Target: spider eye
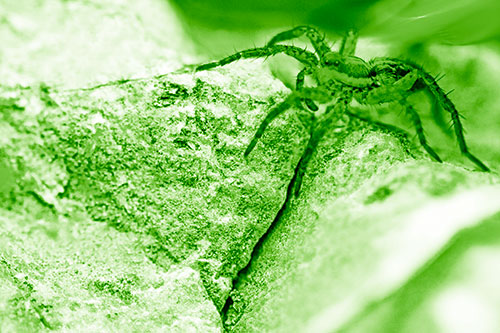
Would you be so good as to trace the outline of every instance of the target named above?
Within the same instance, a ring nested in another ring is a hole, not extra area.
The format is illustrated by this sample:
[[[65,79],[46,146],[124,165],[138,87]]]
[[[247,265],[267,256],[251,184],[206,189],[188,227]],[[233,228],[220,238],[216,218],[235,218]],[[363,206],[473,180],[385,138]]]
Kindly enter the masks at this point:
[[[338,60],[331,61],[329,60],[325,60],[325,65],[327,66],[331,66],[338,67],[340,65],[340,61]]]

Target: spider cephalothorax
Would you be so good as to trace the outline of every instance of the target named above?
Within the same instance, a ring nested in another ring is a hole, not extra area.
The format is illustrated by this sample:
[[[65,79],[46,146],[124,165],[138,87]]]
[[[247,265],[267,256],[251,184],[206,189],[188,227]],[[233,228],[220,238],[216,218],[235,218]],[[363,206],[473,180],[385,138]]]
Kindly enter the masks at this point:
[[[461,152],[483,171],[489,171],[488,167],[472,154],[468,150],[465,140],[459,113],[451,101],[439,86],[434,78],[420,67],[406,61],[390,58],[377,58],[367,62],[354,55],[357,39],[356,33],[349,32],[344,38],[338,52],[332,51],[325,42],[323,37],[314,27],[300,26],[278,34],[264,47],[250,49],[238,52],[221,60],[198,66],[197,71],[205,70],[225,65],[240,59],[267,57],[281,53],[291,56],[303,64],[304,68],[297,74],[295,90],[281,103],[272,108],[263,121],[245,152],[245,157],[251,152],[271,121],[286,110],[292,107],[303,108],[303,102],[312,113],[319,109],[316,103],[327,104],[325,111],[314,119],[310,128],[310,138],[296,170],[295,195],[299,193],[302,177],[309,161],[319,141],[332,123],[346,115],[366,121],[380,123],[354,113],[350,106],[354,99],[360,104],[373,105],[390,102],[399,102],[405,109],[407,114],[414,125],[420,144],[438,162],[442,161],[435,151],[427,144],[419,114],[407,100],[410,95],[418,91],[425,90],[441,108],[450,114],[454,130]],[[314,48],[315,53],[295,46],[283,45],[278,43],[298,37],[306,35]],[[316,87],[304,87],[305,76],[311,77],[316,83]]]

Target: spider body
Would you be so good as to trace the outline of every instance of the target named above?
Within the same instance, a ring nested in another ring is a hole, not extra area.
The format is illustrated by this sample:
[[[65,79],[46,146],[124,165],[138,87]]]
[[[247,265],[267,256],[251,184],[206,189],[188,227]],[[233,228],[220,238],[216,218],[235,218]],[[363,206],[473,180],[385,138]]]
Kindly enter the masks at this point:
[[[347,85],[351,84],[356,85],[355,81],[349,81],[349,79],[361,78],[365,78],[365,79],[370,77],[370,68],[369,64],[362,59],[354,56],[345,56],[345,57],[338,53],[334,52],[331,52],[325,55],[325,59],[323,65],[319,70],[326,70],[325,73],[330,73],[333,75],[344,74],[347,76],[339,82],[341,82]],[[363,81],[359,81],[368,84],[368,80]]]
[[[376,58],[367,62],[354,54],[358,35],[351,31],[346,34],[338,52],[333,51],[325,42],[323,37],[314,27],[301,26],[276,34],[266,46],[238,52],[221,60],[197,66],[197,71],[206,70],[231,63],[240,59],[267,57],[281,53],[287,54],[302,63],[305,67],[297,74],[296,88],[283,102],[273,107],[264,119],[245,152],[245,156],[249,155],[271,121],[288,109],[294,107],[310,111],[312,120],[309,125],[309,141],[297,166],[294,192],[297,196],[300,189],[302,177],[319,141],[335,122],[345,115],[393,129],[395,127],[356,114],[349,105],[354,100],[361,104],[374,105],[385,103],[398,102],[405,108],[406,114],[413,123],[420,145],[438,162],[443,161],[427,143],[419,114],[407,100],[411,94],[423,90],[444,110],[450,114],[455,134],[461,151],[466,157],[483,171],[489,171],[488,167],[469,151],[464,138],[463,129],[458,111],[433,77],[417,65],[402,60],[391,58]],[[306,36],[314,47],[315,53],[293,46],[277,44],[303,35]],[[305,77],[310,76],[317,85],[314,87],[305,87]],[[326,105],[324,112],[316,113],[319,109],[317,103]]]

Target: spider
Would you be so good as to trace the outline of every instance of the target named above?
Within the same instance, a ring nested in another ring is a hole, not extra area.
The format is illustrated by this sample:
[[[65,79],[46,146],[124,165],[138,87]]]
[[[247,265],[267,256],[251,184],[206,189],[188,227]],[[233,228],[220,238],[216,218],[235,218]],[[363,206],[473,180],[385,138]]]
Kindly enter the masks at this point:
[[[250,154],[270,123],[278,116],[290,108],[297,108],[311,112],[311,120],[309,128],[309,140],[295,171],[296,178],[293,191],[295,196],[299,195],[303,174],[319,142],[327,130],[344,115],[391,128],[396,127],[355,114],[351,106],[353,100],[365,105],[375,105],[383,103],[397,102],[402,105],[413,124],[420,144],[436,162],[443,161],[427,142],[419,113],[407,100],[409,96],[419,91],[426,91],[428,96],[444,110],[450,114],[453,128],[462,154],[483,171],[489,171],[488,167],[469,151],[464,136],[464,132],[459,113],[452,102],[439,86],[436,79],[419,66],[407,61],[386,57],[373,59],[367,62],[354,55],[357,42],[357,34],[351,30],[344,36],[338,52],[331,50],[318,30],[310,26],[299,26],[275,35],[265,46],[241,51],[220,60],[198,66],[195,71],[202,71],[229,64],[240,59],[267,57],[282,53],[292,57],[304,65],[296,77],[296,87],[285,100],[271,109],[260,125],[244,154],[245,158]],[[306,35],[315,52],[294,46],[279,44],[279,43]],[[310,76],[316,83],[316,87],[305,87],[305,76]],[[318,104],[327,104],[324,112],[316,114],[319,109]]]

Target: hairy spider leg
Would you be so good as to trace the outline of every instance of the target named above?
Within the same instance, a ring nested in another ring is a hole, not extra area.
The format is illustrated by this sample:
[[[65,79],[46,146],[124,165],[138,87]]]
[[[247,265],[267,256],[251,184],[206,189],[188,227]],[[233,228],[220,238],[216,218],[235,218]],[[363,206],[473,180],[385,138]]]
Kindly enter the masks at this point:
[[[360,115],[348,109],[345,112],[349,117],[353,118],[372,124],[381,128],[383,128],[391,132],[395,132],[398,133],[406,138],[410,137],[409,136],[409,133],[405,130],[394,125],[381,122],[370,117],[362,115]]]
[[[277,43],[300,37],[305,34],[310,41],[318,55],[321,61],[323,59],[325,54],[332,51],[325,41],[325,36],[319,33],[320,32],[313,27],[309,26],[299,26],[292,29],[279,33],[272,38],[267,44],[267,46],[275,45]]]
[[[223,66],[241,59],[267,57],[282,53],[286,54],[294,58],[308,67],[318,65],[318,60],[315,54],[299,47],[283,45],[271,45],[273,46],[249,49],[241,51],[217,61],[204,64],[197,67],[195,71],[199,71],[208,70],[216,67]]]
[[[296,177],[294,185],[294,195],[298,197],[302,183],[303,177],[304,176],[308,165],[320,141],[335,120],[339,118],[343,112],[345,112],[350,101],[351,97],[342,97],[334,104],[328,106],[323,114],[316,118],[312,123],[310,129],[310,136],[306,147],[296,168]],[[343,108],[342,113],[335,110],[339,106]]]
[[[424,85],[421,81],[417,81],[416,85],[412,89],[413,92],[419,91],[423,92],[427,98],[430,104],[430,112],[431,116],[435,123],[444,134],[448,136],[452,136],[452,133],[449,126],[445,119],[443,110],[437,100],[428,86]],[[434,76],[434,80],[436,83],[446,75],[443,74],[441,75]]]
[[[451,136],[451,132],[449,127],[446,121],[445,120],[444,115],[440,106],[437,100],[429,89],[426,87],[423,91],[427,97],[430,102],[430,109],[432,118],[436,124],[443,133],[448,136]]]
[[[307,168],[307,166],[318,144],[321,137],[324,133],[318,132],[320,131],[315,131],[315,125],[316,119],[313,114],[313,122],[310,124],[309,139],[305,149],[296,167],[295,172],[295,181],[293,191],[295,197],[298,197],[302,183],[303,177]]]
[[[432,148],[432,147],[427,144],[427,141],[425,136],[424,131],[420,117],[416,110],[409,104],[405,101],[401,103],[406,109],[407,113],[410,117],[415,127],[418,138],[420,143],[427,152],[438,162],[442,162],[442,159],[438,155]]]
[[[307,97],[316,100],[321,103],[325,103],[329,102],[333,98],[330,92],[324,89],[318,88],[304,88],[303,90],[297,91],[292,92],[284,101],[271,109],[262,122],[252,140],[244,153],[244,156],[247,157],[251,152],[254,148],[260,138],[261,138],[267,127],[275,118],[285,111],[294,106],[300,107],[300,102],[301,98]]]
[[[352,29],[351,29],[344,35],[339,51],[339,53],[344,56],[354,56],[357,44],[358,38],[358,34],[356,30]]]
[[[450,113],[454,129],[455,135],[459,144],[460,149],[463,155],[467,157],[470,161],[478,166],[481,170],[487,172],[491,170],[488,167],[469,151],[468,147],[465,140],[463,126],[460,120],[460,114],[451,101],[443,91],[432,76],[419,66],[402,60],[389,58],[380,58],[371,62],[376,65],[387,66],[409,72],[413,71],[417,73],[419,82],[430,91],[433,97],[444,110]]]
[[[302,89],[303,89],[304,85],[305,79],[306,74],[311,74],[310,68],[305,67],[307,68],[302,69],[297,75],[296,80],[296,90],[298,91]],[[318,107],[311,99],[307,98],[306,98],[302,100],[311,111],[318,111]]]
[[[422,124],[420,117],[414,108],[410,105],[406,103],[402,103],[411,119],[415,127],[418,138],[420,143],[427,152],[438,162],[442,162],[442,160],[439,156],[427,143]],[[372,118],[359,115],[348,110],[346,110],[345,113],[350,116],[365,122],[371,123],[375,125],[400,134],[409,137],[408,132],[396,126],[382,122],[374,120]]]
[[[463,126],[460,120],[460,114],[451,101],[439,86],[431,75],[426,72],[422,69],[417,69],[423,82],[429,89],[440,106],[445,110],[450,113],[453,124],[455,135],[459,144],[460,149],[463,155],[465,155],[470,161],[478,166],[481,170],[486,172],[491,171],[486,165],[470,152],[466,143],[465,139]]]
[[[292,93],[289,97],[276,106],[272,108],[261,123],[258,129],[250,143],[244,153],[244,157],[247,157],[255,147],[259,139],[261,138],[267,127],[275,118],[288,109],[294,104],[295,97]]]
[[[420,116],[414,108],[410,104],[406,102],[406,97],[410,94],[412,89],[419,78],[419,74],[416,70],[412,70],[395,82],[381,87],[374,88],[368,93],[363,102],[370,104],[375,104],[385,102],[399,101],[399,102],[406,110],[407,114],[413,123],[416,130],[416,133],[420,143],[427,152],[438,162],[442,162],[441,158],[438,155],[428,144],[424,132]]]
[[[373,88],[369,91],[362,101],[364,103],[373,105],[377,104],[403,100],[411,93],[410,91],[417,81],[418,79],[418,73],[415,71],[411,71],[405,75],[394,82],[389,84],[385,84],[381,86]]]

